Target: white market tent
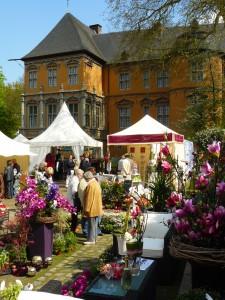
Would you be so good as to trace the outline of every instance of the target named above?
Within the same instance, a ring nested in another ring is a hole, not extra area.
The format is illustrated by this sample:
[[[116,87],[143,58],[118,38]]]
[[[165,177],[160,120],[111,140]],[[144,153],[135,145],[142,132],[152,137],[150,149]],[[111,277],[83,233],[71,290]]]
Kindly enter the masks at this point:
[[[152,152],[153,157],[151,157],[151,160],[156,160],[157,154],[159,153],[161,145],[167,143],[172,147],[174,156],[178,158],[180,162],[184,162],[184,157],[185,153],[184,148],[184,136],[168,128],[148,115],[146,115],[137,122],[131,126],[121,131],[107,136],[107,146],[116,145],[127,145],[127,152],[131,152],[139,166],[139,171],[144,179],[145,169],[148,164]],[[167,141],[165,138],[166,135]]]
[[[50,151],[51,147],[60,147],[71,146],[74,154],[77,159],[82,155],[84,151],[84,147],[91,147],[100,148],[101,156],[103,155],[103,143],[94,139],[87,134],[76,122],[70,112],[65,102],[64,102],[56,118],[50,126],[41,134],[35,138],[29,141],[32,151],[40,155],[37,157],[39,158],[31,159],[31,168],[35,165],[40,163]]]
[[[148,115],[145,115],[143,118],[133,125],[117,133],[112,134],[107,136],[107,145],[120,145],[139,144],[156,143],[165,142],[165,135],[166,133],[168,142],[175,142],[184,143],[184,136],[179,134],[172,130],[168,128]]]
[[[25,143],[29,144],[29,139],[27,139],[24,135],[20,134],[18,135],[13,139],[18,142],[24,143],[27,144]]]
[[[35,156],[37,154],[35,154],[30,151],[30,145],[19,142],[10,138],[4,134],[0,131],[0,171],[2,172],[6,166],[6,163],[8,159],[16,159],[24,173],[28,172],[29,161],[29,157],[31,156]]]

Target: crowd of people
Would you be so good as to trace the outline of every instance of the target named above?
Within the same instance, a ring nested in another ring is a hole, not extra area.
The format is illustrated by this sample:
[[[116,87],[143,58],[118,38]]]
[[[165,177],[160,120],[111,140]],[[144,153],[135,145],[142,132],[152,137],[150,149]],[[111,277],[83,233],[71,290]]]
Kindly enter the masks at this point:
[[[70,153],[69,158],[64,160],[65,178],[65,186],[67,189],[66,197],[77,210],[77,214],[71,214],[71,232],[76,233],[78,226],[78,215],[81,214],[81,227],[83,235],[87,240],[83,243],[87,245],[96,243],[99,235],[103,235],[100,225],[102,212],[102,197],[101,188],[96,175],[96,168],[91,165],[91,161],[87,155],[81,155],[79,164]],[[55,180],[61,180],[64,178],[59,175],[61,166],[60,165],[61,154],[59,150],[55,157],[50,153],[46,155],[45,161],[42,161],[35,170],[35,181],[44,184],[51,184]],[[7,165],[5,168],[4,174],[0,175],[0,193],[5,195],[6,198],[11,199],[18,193],[19,179],[21,174],[19,165],[15,159],[7,160]],[[133,169],[134,163],[127,152],[118,162],[118,170],[122,176],[126,176],[133,173]],[[107,157],[107,164],[109,164],[109,160]]]

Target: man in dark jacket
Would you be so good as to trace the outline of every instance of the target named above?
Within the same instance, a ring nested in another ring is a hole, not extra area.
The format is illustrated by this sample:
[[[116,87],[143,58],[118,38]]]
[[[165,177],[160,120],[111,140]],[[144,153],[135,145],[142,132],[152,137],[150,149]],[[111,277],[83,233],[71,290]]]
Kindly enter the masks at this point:
[[[13,169],[12,162],[13,161],[9,160],[7,162],[7,168],[6,166],[5,170],[4,174],[5,172],[6,189],[6,195],[8,199],[12,199],[13,197],[13,186],[14,174]]]

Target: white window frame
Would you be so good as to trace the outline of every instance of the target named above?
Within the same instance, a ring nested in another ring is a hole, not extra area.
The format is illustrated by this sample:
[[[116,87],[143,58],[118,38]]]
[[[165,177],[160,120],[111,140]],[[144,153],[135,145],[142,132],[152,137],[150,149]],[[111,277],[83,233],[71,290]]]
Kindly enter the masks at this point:
[[[169,71],[167,70],[158,70],[157,73],[157,87],[169,87]]]
[[[29,89],[36,89],[37,87],[37,71],[29,71]]]
[[[204,67],[203,62],[191,62],[191,82],[203,82],[204,78]]]
[[[85,108],[85,123],[86,127],[90,127],[91,125],[91,105],[90,103],[86,103]]]
[[[96,128],[99,128],[100,126],[100,120],[101,110],[100,106],[96,106]]]
[[[78,110],[79,108],[78,103],[69,103],[69,110],[75,121],[78,123]]]
[[[150,115],[150,106],[148,105],[144,105],[143,107],[143,111],[144,117],[146,115]]]
[[[48,107],[48,125],[50,126],[55,119],[57,115],[57,105],[55,104],[49,104]]]
[[[130,127],[131,123],[131,108],[129,107],[119,107],[119,128],[122,129]]]
[[[29,127],[32,128],[36,128],[37,126],[37,106],[35,105],[31,106],[29,106]]]
[[[48,70],[48,86],[51,87],[56,87],[57,85],[57,69],[53,68],[52,68]]]
[[[169,105],[158,105],[157,108],[157,121],[166,126],[167,127],[169,127]]]
[[[144,89],[146,89],[150,88],[150,71],[148,70],[144,70],[143,73],[143,85]]]
[[[129,90],[131,85],[131,79],[130,72],[121,72],[119,75],[119,90]]]
[[[77,85],[78,83],[78,67],[76,66],[72,66],[68,67],[68,81],[69,85]]]

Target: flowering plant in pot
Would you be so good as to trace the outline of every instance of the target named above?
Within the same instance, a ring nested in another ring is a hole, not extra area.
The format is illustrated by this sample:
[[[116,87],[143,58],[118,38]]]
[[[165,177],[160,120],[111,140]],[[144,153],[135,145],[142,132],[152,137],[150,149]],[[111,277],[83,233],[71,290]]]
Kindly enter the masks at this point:
[[[192,171],[189,175],[190,187],[190,191],[185,194],[173,192],[167,200],[167,205],[173,212],[173,224],[178,235],[171,240],[170,248],[170,252],[173,256],[190,261],[192,265],[192,287],[197,288],[203,285],[213,288],[223,287],[223,283],[225,279],[225,274],[224,270],[225,262],[225,175],[225,169],[221,155],[221,149],[220,142],[214,142],[208,146],[208,154],[204,154],[194,153],[194,166]]]
[[[27,177],[26,180],[26,184],[23,184],[24,188],[17,194],[16,199],[16,205],[19,209],[21,217],[27,220],[33,219],[40,222],[42,217],[50,217],[56,215],[59,208],[60,208],[71,213],[76,213],[76,211],[67,199],[66,199],[59,194],[59,186],[54,183],[48,184],[36,183],[34,179]]]

